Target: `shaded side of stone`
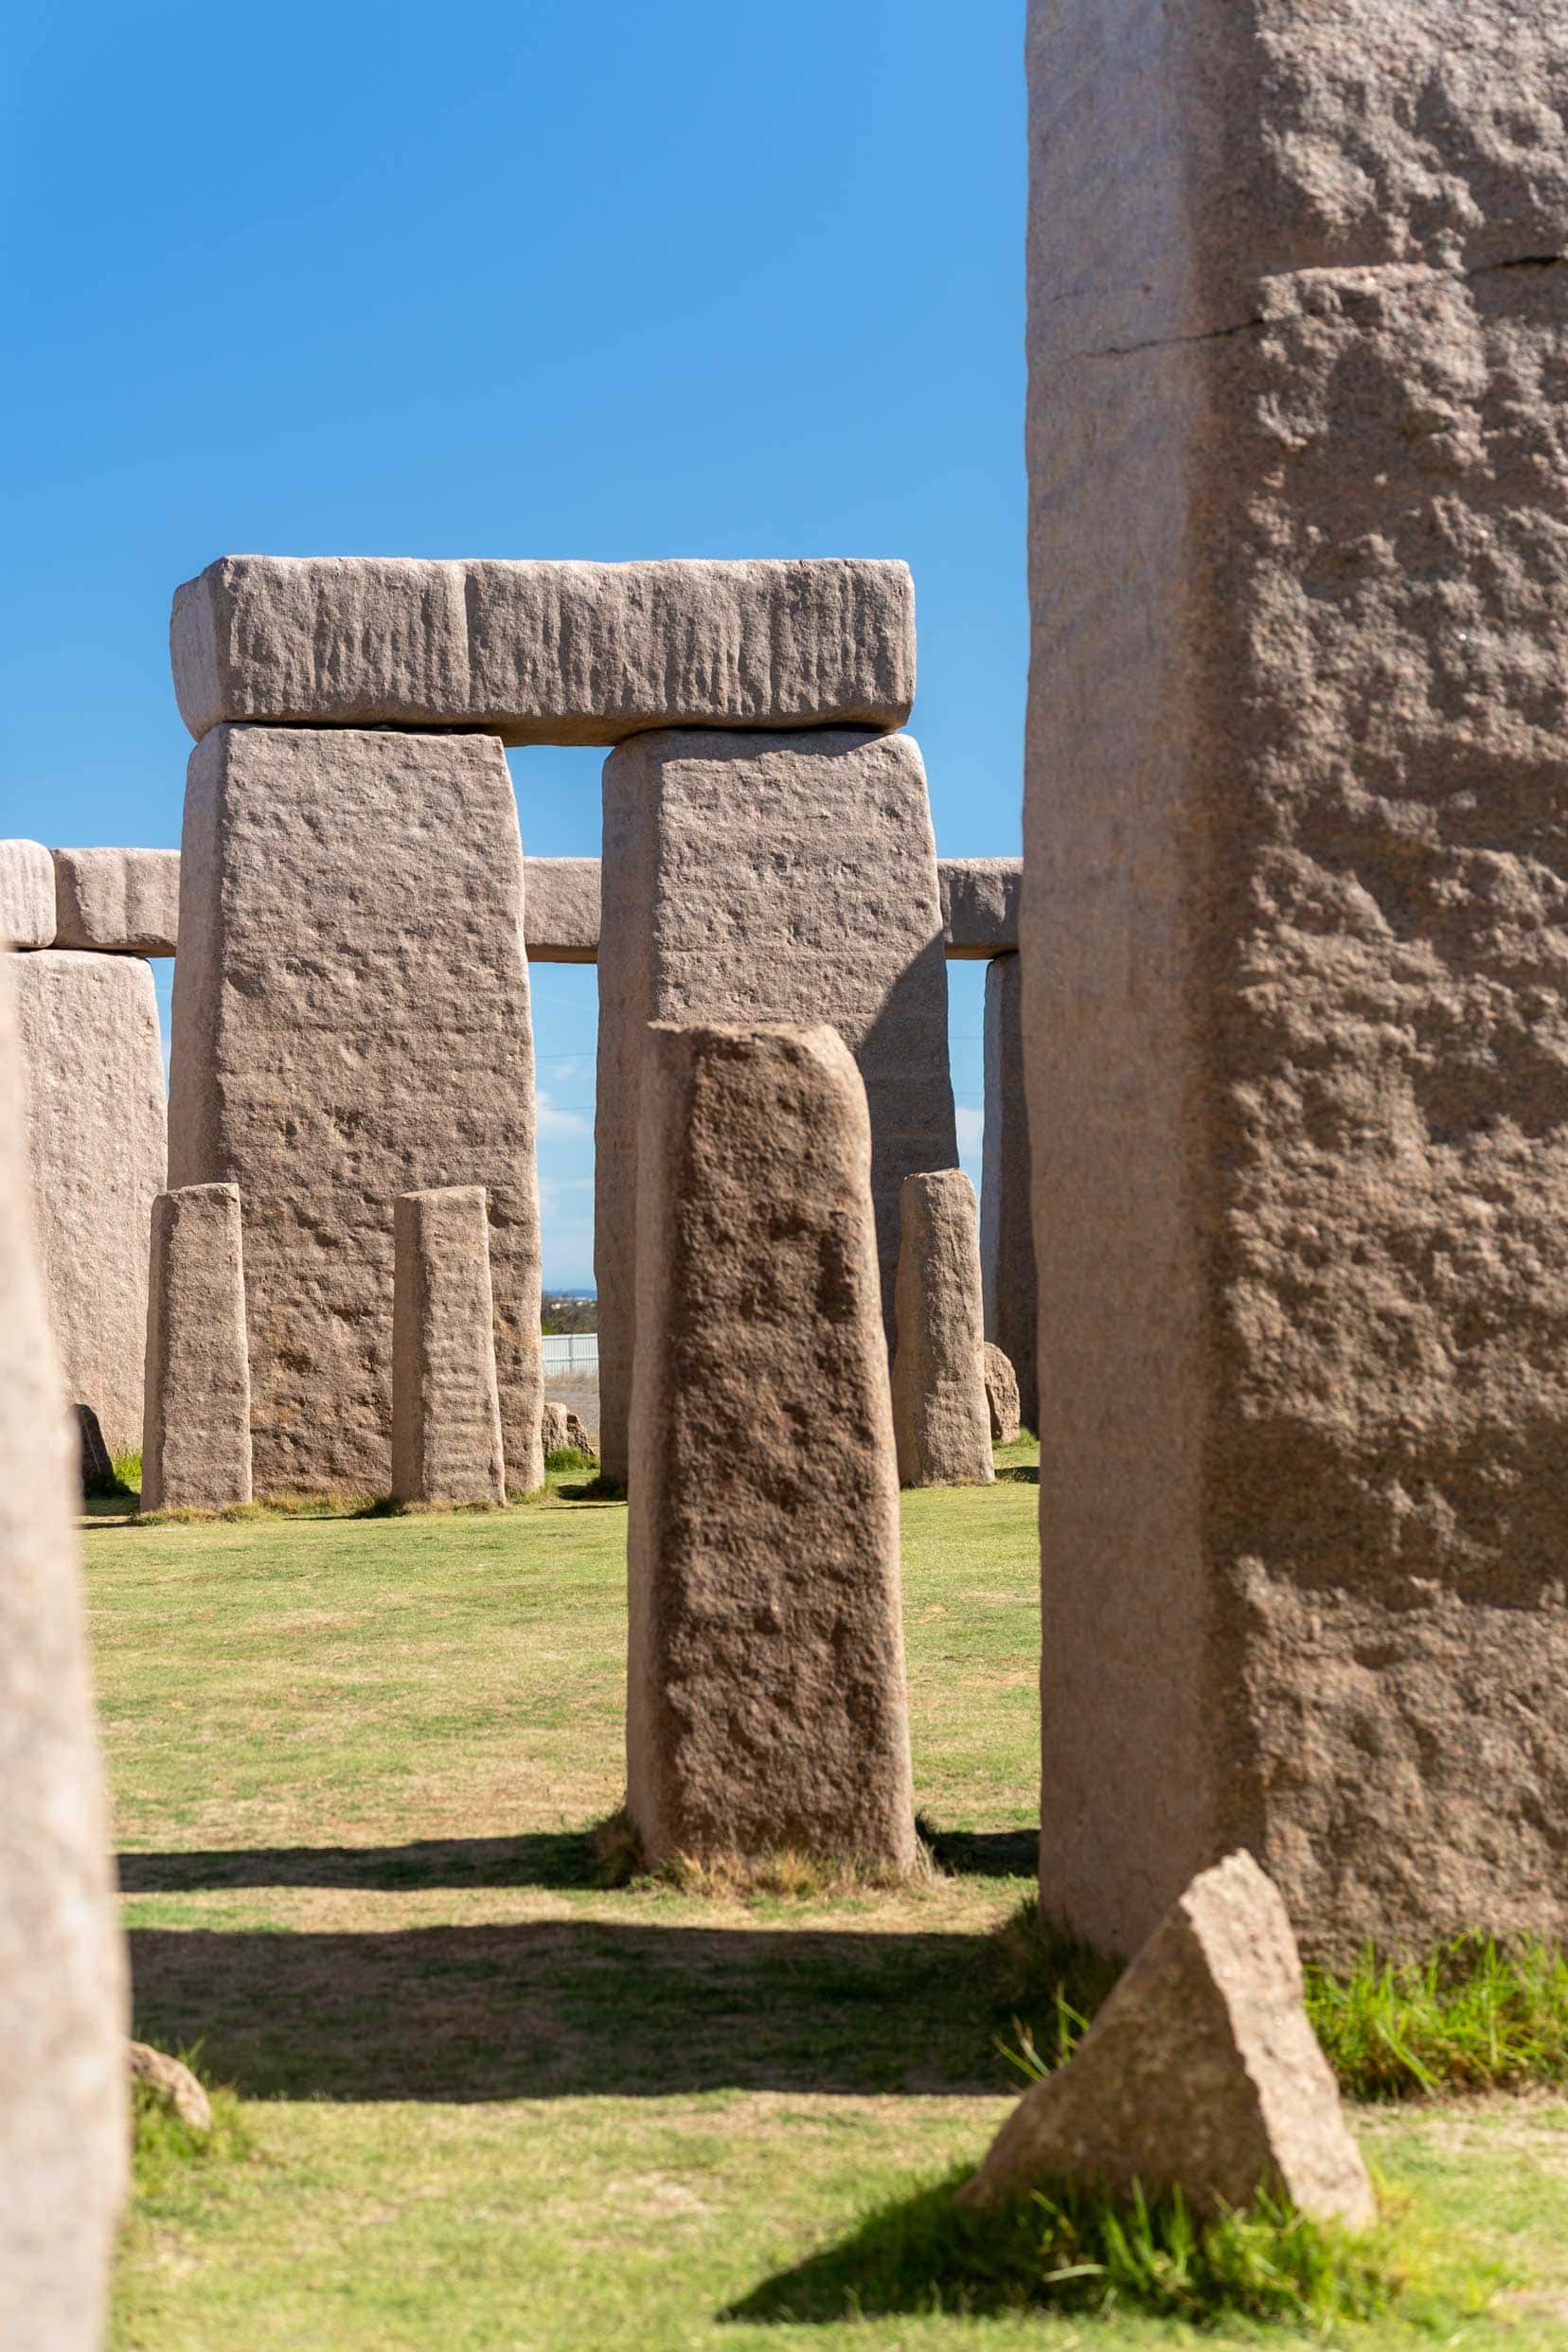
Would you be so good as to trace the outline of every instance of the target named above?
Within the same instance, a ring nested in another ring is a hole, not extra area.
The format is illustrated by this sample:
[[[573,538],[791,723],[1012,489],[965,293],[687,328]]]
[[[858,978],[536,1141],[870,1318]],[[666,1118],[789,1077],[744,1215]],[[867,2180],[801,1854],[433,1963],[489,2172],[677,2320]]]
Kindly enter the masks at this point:
[[[1194,1871],[1238,1844],[1258,1855],[1315,1953],[1421,1951],[1459,1928],[1568,1932],[1568,1627],[1559,1540],[1568,1498],[1568,1068],[1564,710],[1540,685],[1568,664],[1568,489],[1555,377],[1568,313],[1568,190],[1560,143],[1530,136],[1568,98],[1561,19],[1484,8],[1277,9],[1244,42],[1222,0],[1169,15],[1075,0],[1032,12],[1031,425],[1032,641],[1023,953],[1041,1291],[1042,1577],[1054,1636],[1043,1666],[1043,1902],[1095,1943],[1131,1951]]]
[[[52,850],[56,900],[55,944],[62,948],[158,956],[173,955],[176,948],[179,886],[179,852],[162,849],[95,847]]]
[[[612,744],[639,730],[668,726],[789,728],[820,725],[900,726],[914,696],[914,584],[903,563],[864,561],[586,562],[223,557],[175,593],[170,653],[181,713],[194,736],[222,722],[485,728],[509,743]]]
[[[127,2125],[122,2056],[128,1997],[90,1685],[74,1517],[79,1505],[78,1426],[68,1408],[47,1322],[29,1203],[14,975],[24,957],[0,956],[0,1970],[5,2023],[0,2041],[0,2306],[7,2352],[97,2352],[103,2336],[109,2258],[126,2172]]]
[[[937,863],[948,957],[956,960],[983,960],[1017,950],[1022,882],[1022,859],[942,859]]]
[[[982,1350],[985,1388],[993,1442],[1008,1446],[1019,1437],[1022,1426],[1018,1381],[1011,1362],[1001,1348],[988,1341]]]
[[[890,1320],[898,1251],[898,1187],[909,1172],[954,1166],[957,1154],[947,1042],[947,986],[935,852],[923,765],[912,739],[846,731],[745,738],[690,732],[646,735],[619,748],[605,764],[597,1103],[596,1122],[596,1271],[599,1304],[600,1436],[605,1475],[624,1481],[633,1322],[632,1272],[637,1187],[637,1088],[643,1027],[650,1020],[829,1022],[851,1048],[865,1085],[871,1116],[874,1196],[885,1316]]]
[[[212,1183],[159,1194],[151,1210],[141,1508],[220,1510],[252,1501],[251,1400],[244,1285],[241,1199],[237,1185]]]
[[[53,870],[48,849],[39,843],[22,839],[0,840],[0,944],[27,950],[49,947],[56,936]]]
[[[985,1369],[977,1214],[972,1185],[962,1170],[906,1177],[900,1192],[900,1239],[896,1295],[897,1344],[893,1362],[892,1387],[899,1476],[905,1486],[990,1483],[994,1477]]]
[[[984,1024],[984,1115],[980,1228],[986,1333],[1008,1358],[1016,1370],[1021,1417],[1026,1429],[1039,1432],[1041,1405],[1037,1366],[1038,1293],[1031,1207],[1032,1172],[1025,1078],[1022,970],[1016,954],[992,958],[987,970]]]
[[[526,858],[525,862],[525,935],[527,956],[532,961],[593,963],[597,959],[600,924],[600,861],[596,858]]]
[[[1365,2165],[1345,2123],[1334,2077],[1308,2021],[1298,1952],[1283,1901],[1251,1856],[1238,1852],[1199,1876],[1136,1955],[1066,2065],[1031,2087],[1008,2119],[963,2198],[971,2205],[1062,2182],[1100,2187],[1122,2199],[1179,2191],[1197,2216],[1247,2206],[1262,2192],[1284,2199],[1309,2217],[1365,2228],[1377,2216]]]
[[[166,1183],[166,1109],[162,1047],[151,971],[141,959],[62,951],[18,959],[14,978],[23,1056],[27,1143],[34,1218],[53,1333],[71,1402],[92,1407],[111,1455],[133,1452],[141,1444],[149,1222],[152,1200]]]
[[[488,1196],[497,1369],[509,1486],[528,1490],[542,1483],[539,1220],[534,1150],[533,1052],[522,937],[522,860],[509,776],[494,739],[271,728],[214,729],[192,755],[187,796],[170,1065],[171,1172],[178,1183],[235,1182],[242,1192],[256,1491],[387,1493],[391,1485],[393,1202],[398,1193],[451,1184],[482,1184]]]
[[[660,1027],[652,1029],[643,1068],[637,1357],[633,1415],[628,1736],[629,1808],[649,1856],[756,1857],[783,1847],[902,1872],[916,1860],[899,1580],[898,1500],[869,1182],[870,1138],[863,1087],[846,1048],[829,1029]]]
[[[403,1502],[501,1505],[506,1499],[505,1467],[496,1377],[487,1204],[483,1186],[437,1188],[400,1196],[395,1204],[395,1270],[392,1492]]]
[[[113,1463],[96,1414],[90,1406],[79,1402],[75,1408],[79,1443],[79,1459],[82,1492],[84,1496],[102,1496],[115,1490],[116,1479]]]

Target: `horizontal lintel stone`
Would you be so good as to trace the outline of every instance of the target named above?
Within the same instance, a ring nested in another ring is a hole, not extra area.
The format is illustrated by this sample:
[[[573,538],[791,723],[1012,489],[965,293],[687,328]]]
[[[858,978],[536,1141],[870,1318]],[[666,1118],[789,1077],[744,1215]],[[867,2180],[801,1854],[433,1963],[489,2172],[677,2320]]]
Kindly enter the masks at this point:
[[[915,685],[914,581],[903,562],[872,560],[668,561],[621,563],[235,556],[222,558],[176,591],[169,638],[177,699],[187,725],[198,739],[218,722],[486,729],[510,744],[611,744],[644,729],[689,725],[775,729],[813,725],[900,727],[910,711]]]
[[[1018,948],[1023,862],[1021,858],[939,859],[937,867],[948,957],[957,960],[985,960]]]
[[[51,946],[55,935],[55,882],[49,850],[39,843],[25,839],[0,839],[0,943],[27,950]]]
[[[90,847],[52,850],[55,905],[55,944],[59,948],[159,956],[174,954],[176,949],[180,865],[179,852],[172,849]]]

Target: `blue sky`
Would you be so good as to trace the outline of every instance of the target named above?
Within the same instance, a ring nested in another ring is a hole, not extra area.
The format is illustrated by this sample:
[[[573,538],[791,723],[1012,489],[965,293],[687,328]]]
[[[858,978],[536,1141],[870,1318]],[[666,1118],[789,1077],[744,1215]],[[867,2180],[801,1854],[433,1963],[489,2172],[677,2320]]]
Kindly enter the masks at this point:
[[[917,575],[920,684],[912,726],[926,754],[939,849],[953,856],[1018,851],[1026,632],[1023,458],[1023,70],[1020,0],[529,0],[362,7],[275,0],[263,10],[11,2],[0,59],[12,107],[4,172],[9,354],[1,387],[10,560],[0,599],[0,831],[62,843],[177,844],[187,742],[169,686],[166,624],[171,589],[220,552],[626,557],[863,554],[904,557]],[[534,966],[547,1282],[567,1288],[590,1279],[594,996],[592,971]],[[526,846],[539,855],[597,852],[600,754],[532,751],[511,755]],[[976,1175],[981,966],[949,967],[965,1162]]]

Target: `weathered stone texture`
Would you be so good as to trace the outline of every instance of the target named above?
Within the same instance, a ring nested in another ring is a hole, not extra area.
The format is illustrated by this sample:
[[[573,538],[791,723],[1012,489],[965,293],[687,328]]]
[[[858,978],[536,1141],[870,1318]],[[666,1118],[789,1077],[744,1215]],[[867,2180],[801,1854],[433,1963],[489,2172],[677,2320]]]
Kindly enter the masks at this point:
[[[1019,935],[1019,913],[1022,892],[1022,859],[939,859],[938,875],[948,955],[954,960],[982,960],[1017,950]]]
[[[1009,1445],[1019,1437],[1022,1426],[1018,1379],[1012,1362],[999,1346],[988,1341],[982,1350],[984,1382],[991,1437],[994,1443]]]
[[[1025,1073],[1022,970],[1018,955],[994,957],[987,971],[984,1022],[984,1114],[980,1234],[986,1333],[1009,1357],[1017,1375],[1020,1411],[1025,1427],[1039,1432],[1041,1408],[1037,1366],[1038,1295],[1031,1209],[1032,1175]]]
[[[1568,352],[1568,29],[1559,14],[1465,7],[1247,9],[1210,0],[1169,19],[1131,0],[1034,9],[1030,438],[1033,620],[1024,954],[1041,1287],[1042,1569],[1053,1637],[1044,1660],[1042,1900],[1093,1941],[1129,1951],[1194,1870],[1238,1844],[1258,1855],[1315,1950],[1412,1949],[1464,1926],[1568,1931],[1568,1635],[1559,1534],[1568,1509],[1568,463],[1560,383]]]
[[[54,849],[55,944],[62,948],[170,956],[176,949],[180,863],[178,850],[93,847]]]
[[[29,839],[0,840],[0,944],[28,950],[49,947],[55,937],[55,896],[52,862],[47,847]]]
[[[166,1105],[162,1051],[151,970],[140,960],[54,950],[18,959],[14,973],[23,1057],[26,1117],[34,1214],[52,1327],[71,1401],[92,1406],[111,1453],[135,1451],[141,1442],[149,1222],[151,1202],[166,1183]]]
[[[5,2021],[0,2041],[0,2330],[9,2352],[96,2352],[101,2341],[114,2222],[124,2186],[128,2132],[123,2066],[127,1996],[90,1684],[74,1521],[79,1500],[79,1439],[52,1345],[35,1248],[23,1143],[24,1105],[12,979],[24,957],[0,956],[0,1975]]]
[[[954,1165],[957,1156],[947,1044],[947,988],[934,846],[923,766],[913,739],[846,731],[745,739],[693,731],[648,735],[619,748],[605,764],[596,1180],[596,1271],[599,1302],[600,1436],[605,1475],[624,1481],[632,1360],[638,1069],[646,1024],[655,1020],[829,1022],[854,1053],[870,1102],[875,1204],[885,1310],[889,1311],[898,1254],[898,1189],[907,1173]]]
[[[995,1478],[986,1385],[976,1203],[969,1177],[956,1168],[906,1178],[900,1193],[900,1238],[896,1294],[897,1345],[891,1373],[899,1478],[907,1486],[989,1483]]]
[[[902,1872],[917,1860],[900,1598],[898,1499],[870,1190],[870,1135],[864,1090],[846,1047],[829,1028],[656,1027],[644,1059],[637,1250],[639,1342],[633,1412],[628,1735],[629,1809],[649,1856],[754,1857],[786,1847]]]
[[[1008,2119],[961,2201],[972,2206],[1060,2182],[1093,2183],[1129,2200],[1136,2184],[1149,2197],[1179,2188],[1197,2215],[1248,2205],[1261,2192],[1282,2198],[1310,2218],[1365,2227],[1377,2215],[1364,2163],[1345,2121],[1335,2080],[1307,2017],[1299,1955],[1282,1898],[1249,1854],[1235,1853],[1195,1879],[1118,1982],[1067,2064],[1032,2086]]]
[[[140,1509],[224,1509],[252,1501],[252,1452],[241,1193],[234,1185],[209,1184],[161,1193],[151,1210],[141,1499]]]
[[[600,922],[599,860],[596,858],[525,858],[525,939],[529,960],[592,964],[597,957]]]
[[[571,1449],[587,1455],[595,1454],[597,1450],[588,1428],[575,1410],[559,1401],[546,1399],[543,1406],[543,1439],[545,1453]]]
[[[181,715],[198,738],[220,722],[488,728],[509,743],[611,744],[638,730],[673,725],[782,728],[821,724],[898,727],[907,717],[914,694],[914,586],[905,564],[868,561],[576,562],[225,556],[175,593],[170,648]]]
[[[526,1490],[542,1481],[540,1279],[531,1039],[522,938],[522,860],[509,778],[493,738],[224,727],[193,752],[187,794],[171,1047],[171,1174],[176,1183],[237,1182],[242,1194],[257,1491],[387,1492],[390,1479],[394,1197],[447,1182],[481,1184],[488,1189],[498,1376],[509,1484]]]
[[[486,1195],[481,1185],[433,1188],[400,1196],[395,1204],[395,1268],[392,1494],[401,1502],[504,1505],[506,1481],[496,1375]]]

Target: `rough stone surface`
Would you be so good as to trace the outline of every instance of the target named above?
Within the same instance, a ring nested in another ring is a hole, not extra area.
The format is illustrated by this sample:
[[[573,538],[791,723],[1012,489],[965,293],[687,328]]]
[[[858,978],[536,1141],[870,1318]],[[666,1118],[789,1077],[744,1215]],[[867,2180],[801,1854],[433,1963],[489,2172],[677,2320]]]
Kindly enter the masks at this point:
[[[82,1491],[84,1495],[101,1495],[113,1490],[115,1480],[114,1467],[96,1414],[90,1406],[79,1402],[75,1407],[79,1442],[79,1456]]]
[[[0,840],[0,944],[28,950],[49,947],[55,937],[55,893],[51,854],[43,845],[25,839]]]
[[[162,1049],[151,970],[139,959],[54,950],[18,959],[14,974],[22,1042],[27,1140],[35,1221],[54,1336],[72,1403],[91,1405],[111,1454],[135,1451],[141,1442],[149,1221],[152,1199],[166,1183],[166,1105]]]
[[[1307,2018],[1298,1951],[1281,1897],[1251,1857],[1238,1851],[1197,1877],[1137,1954],[1066,2064],[1030,2088],[1006,2124],[963,2199],[973,2205],[1055,2181],[1096,2183],[1127,2198],[1137,2183],[1149,2195],[1180,2188],[1195,2214],[1247,2204],[1260,2192],[1284,2196],[1306,2216],[1364,2228],[1377,2218],[1367,2170],[1345,2120],[1335,2080]]]
[[[525,939],[529,960],[574,963],[597,962],[600,923],[598,858],[525,858]]]
[[[178,850],[93,847],[54,849],[55,944],[62,948],[170,956],[176,949],[180,863]]]
[[[907,1177],[900,1192],[900,1237],[896,1296],[897,1343],[891,1377],[899,1476],[906,1487],[992,1482],[994,1476],[986,1383],[976,1204],[971,1181],[958,1168]]]
[[[902,1872],[917,1861],[900,1597],[898,1499],[870,1191],[870,1135],[864,1089],[844,1042],[827,1027],[660,1027],[651,1032],[644,1065],[637,1266],[640,1331],[633,1417],[628,1733],[629,1809],[649,1856],[756,1857],[785,1847]]]
[[[392,1492],[403,1502],[503,1505],[507,1496],[496,1372],[487,1205],[484,1187],[471,1185],[401,1194],[395,1203],[395,1269]]]
[[[1053,1638],[1044,1664],[1042,1901],[1091,1940],[1127,1951],[1197,1868],[1238,1844],[1258,1855],[1314,1951],[1421,1949],[1460,1927],[1568,1933],[1568,1624],[1559,1534],[1568,1511],[1568,476],[1560,382],[1568,326],[1568,27],[1559,9],[1278,5],[1238,12],[1223,0],[1163,13],[1131,0],[1034,8],[1030,437],[1033,632],[1023,945],[1041,1280],[1042,1570]]]
[[[638,1068],[646,1025],[654,1020],[829,1022],[852,1050],[867,1091],[884,1315],[889,1315],[898,1252],[898,1189],[907,1173],[955,1165],[957,1154],[947,1045],[947,987],[934,846],[923,766],[912,739],[838,731],[758,739],[677,731],[645,736],[613,753],[604,769],[603,897],[596,1149],[596,1265],[599,1308],[600,1432],[604,1475],[624,1481],[633,1332],[633,1291]]]
[[[897,727],[907,718],[914,692],[914,584],[903,563],[867,561],[586,562],[223,557],[175,593],[170,651],[181,715],[198,738],[219,722],[485,727],[508,743],[611,744],[636,731],[669,725],[782,728],[822,724]]]
[[[943,922],[949,956],[955,960],[984,960],[1018,949],[1023,864],[1021,858],[1000,859],[944,859],[937,861]]]
[[[543,1447],[546,1453],[566,1449],[574,1449],[585,1454],[594,1454],[597,1451],[591,1434],[576,1411],[560,1402],[546,1399],[543,1408]]]
[[[205,2134],[212,2129],[211,2102],[196,2076],[181,2061],[134,2039],[125,2045],[130,2078],[154,2092],[190,2130]]]
[[[141,1509],[220,1509],[252,1501],[252,1451],[241,1193],[233,1184],[209,1184],[161,1193],[151,1206]]]
[[[37,959],[0,955],[0,1987],[4,1987],[0,2058],[0,2327],[8,2352],[96,2352],[102,2339],[108,2264],[126,2168],[127,2127],[122,2051],[127,1995],[91,1694],[74,1518],[79,1505],[79,1441],[51,1342],[35,1248],[23,1143],[24,1107],[12,981],[18,967]]]
[[[1016,1371],[1010,1360],[999,1346],[988,1342],[982,1348],[984,1381],[991,1436],[994,1443],[1008,1445],[1017,1439],[1023,1426]]]
[[[488,1190],[498,1377],[509,1485],[532,1489],[543,1478],[539,1431],[543,1386],[532,1045],[522,940],[522,860],[509,776],[494,738],[230,727],[210,733],[192,754],[187,795],[171,1045],[171,1178],[176,1184],[238,1183],[242,1196],[257,1492],[388,1492],[390,1484],[394,1197],[436,1185],[482,1183]]]
[[[1031,1210],[1031,1156],[1025,1083],[1022,970],[1018,955],[993,958],[987,971],[984,1024],[984,1120],[980,1225],[985,1332],[1011,1360],[1017,1374],[1020,1411],[1025,1427],[1039,1432],[1041,1408],[1037,1366],[1038,1292]]]

